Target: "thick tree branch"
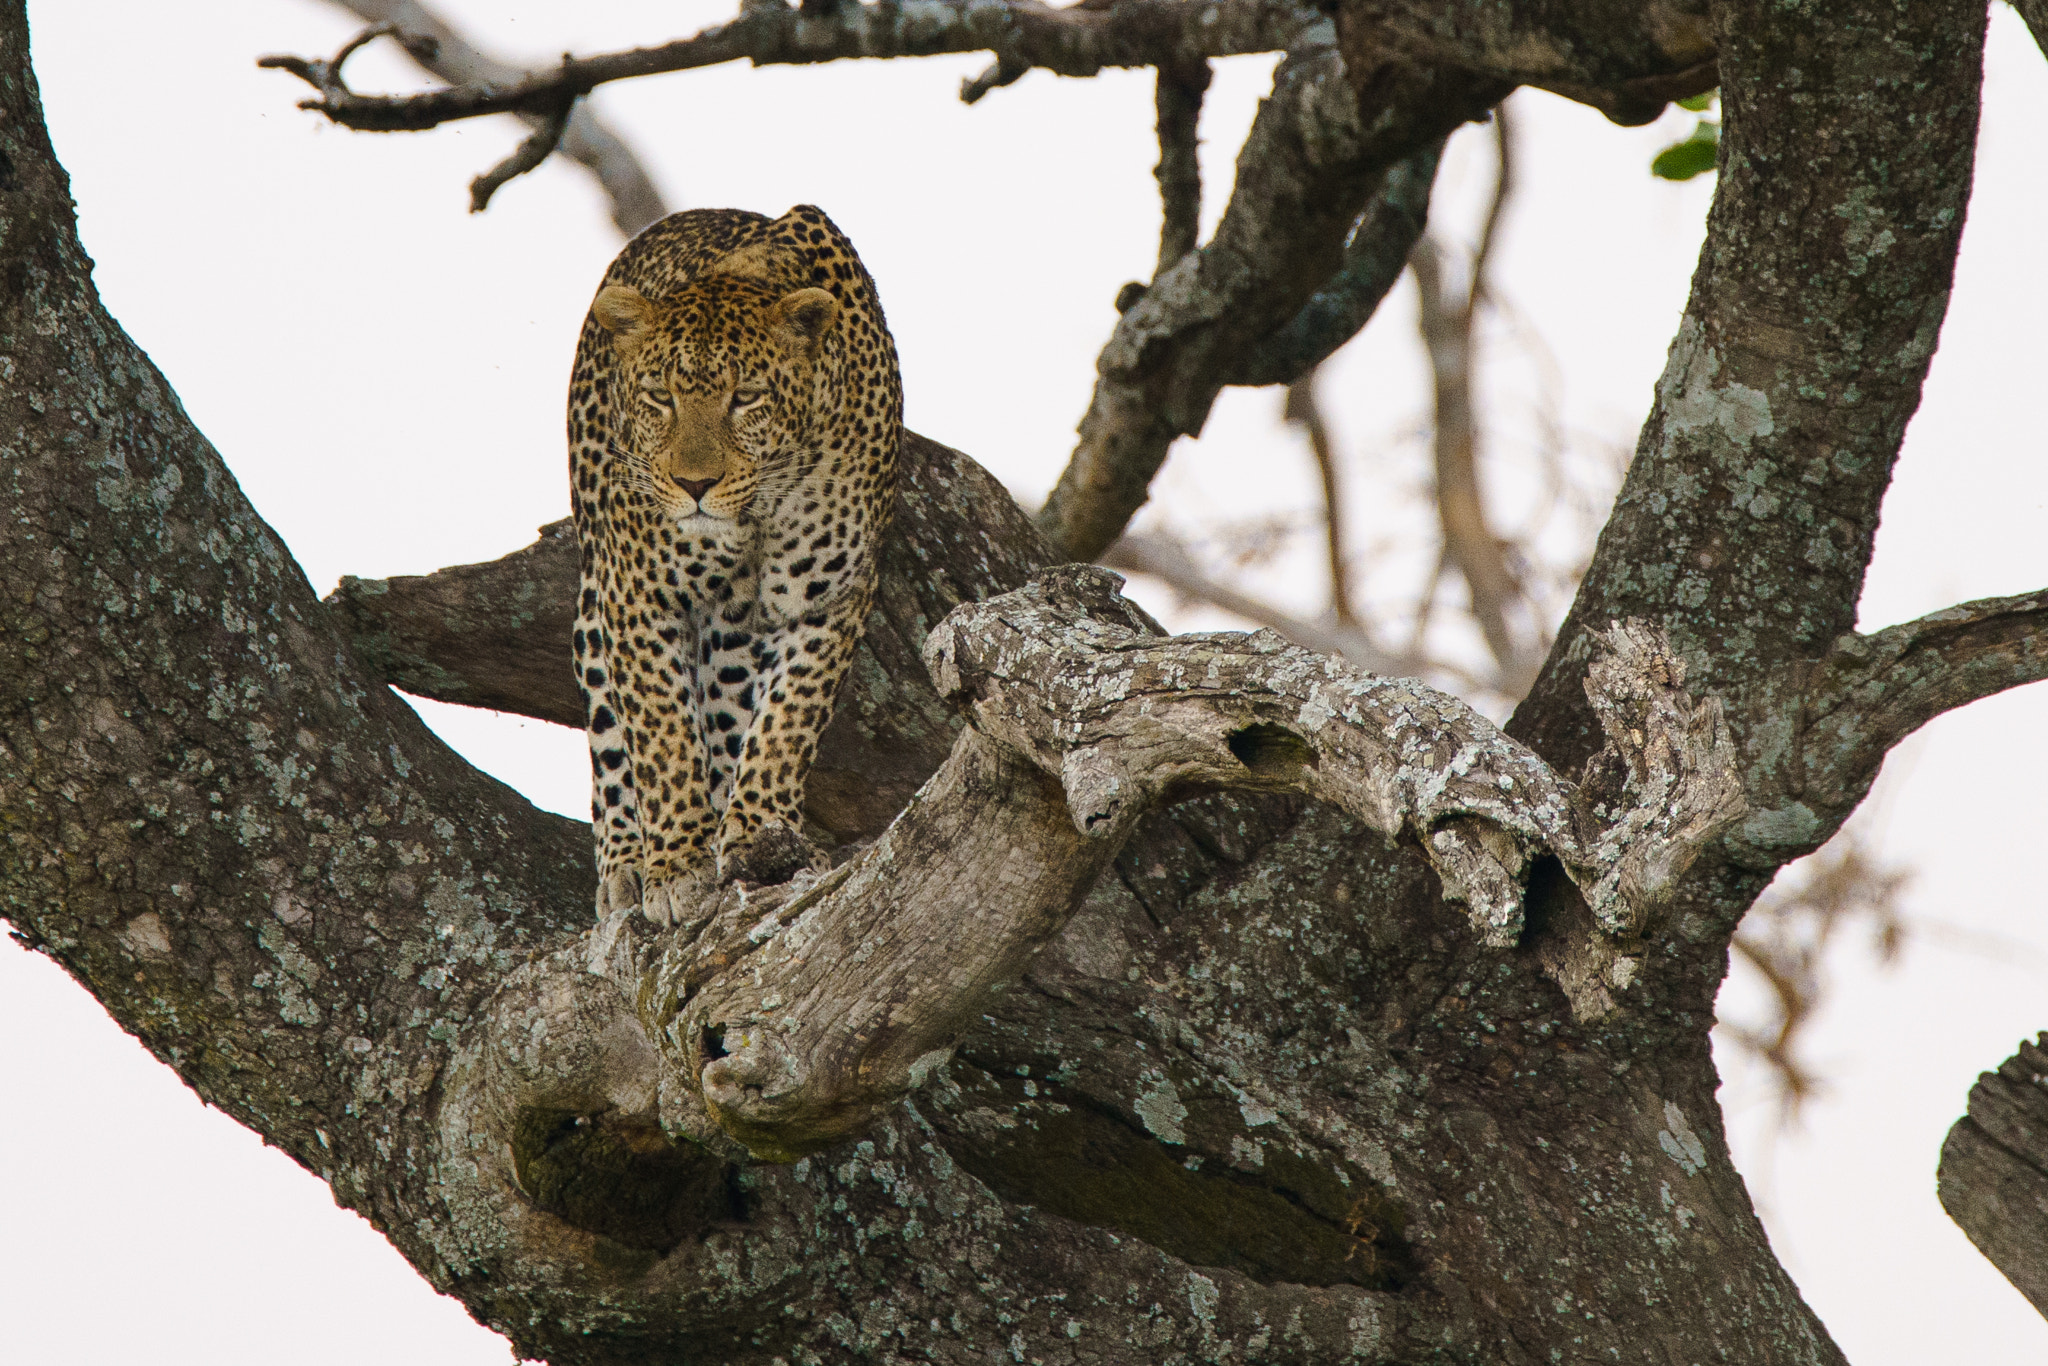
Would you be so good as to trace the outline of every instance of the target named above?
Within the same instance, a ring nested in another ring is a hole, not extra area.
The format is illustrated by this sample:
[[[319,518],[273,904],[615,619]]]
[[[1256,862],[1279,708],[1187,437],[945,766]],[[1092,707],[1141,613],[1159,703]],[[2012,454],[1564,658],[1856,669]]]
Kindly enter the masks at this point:
[[[1977,1247],[2041,1313],[2048,1316],[2048,1034],[2022,1045],[1994,1072],[1982,1073],[1969,1093],[1966,1116],[1953,1125],[1942,1148],[1938,1173],[1938,1194],[1944,1209]]]
[[[406,43],[408,54],[426,70],[455,85],[507,86],[525,80],[533,73],[486,56],[441,17],[416,0],[328,0],[332,4],[373,24],[389,25],[396,32],[430,41]],[[589,170],[609,197],[613,223],[623,236],[630,237],[669,211],[633,149],[595,114],[586,101],[576,100],[560,142],[560,151]],[[529,113],[521,116],[536,127],[544,121],[544,115]]]
[[[1515,0],[1508,4],[1480,0],[1347,0],[1340,7],[1341,22],[1374,48],[1424,63],[1454,65],[1518,85],[1534,85],[1599,108],[1618,123],[1639,124],[1654,120],[1667,102],[1710,91],[1717,84],[1715,40],[1705,0]]]
[[[725,24],[662,45],[584,58],[565,57],[557,69],[410,96],[361,95],[346,87],[338,61],[285,56],[264,57],[258,65],[289,71],[315,87],[320,96],[301,105],[348,127],[368,131],[426,130],[446,122],[496,113],[543,114],[612,81],[693,69],[746,58],[757,66],[991,51],[1016,75],[1035,67],[1070,76],[1092,76],[1106,68],[1196,64],[1210,57],[1286,49],[1303,29],[1326,21],[1313,8],[1281,0],[1229,0],[1195,7],[1173,0],[1125,0],[1111,8],[1053,8],[1028,0],[910,0],[890,5],[839,4],[823,12],[771,4],[752,6]],[[987,89],[970,81],[968,95]]]
[[[335,614],[363,665],[391,686],[437,700],[509,712],[578,728],[584,724],[581,699],[564,645],[573,629],[577,576],[577,552],[572,522],[565,519],[541,528],[539,542],[489,563],[448,567],[428,575],[378,579],[344,577],[324,603]]]
[[[1575,764],[1601,744],[1598,722],[1579,691],[1594,630],[1631,617],[1661,624],[1687,662],[1695,688],[1722,698],[1752,809],[1726,847],[1737,868],[1711,859],[1692,880],[1711,901],[1716,932],[1697,940],[1715,961],[1762,878],[1825,840],[1849,812],[1812,782],[1804,734],[1808,674],[1850,632],[1889,475],[1940,333],[1968,196],[1976,137],[1985,7],[1970,0],[1936,0],[1874,12],[1831,6],[1805,11],[1733,0],[1713,10],[1726,124],[1717,192],[1693,292],[1625,484],[1546,667],[1508,727],[1557,764]]]
[[[1113,542],[1139,506],[1173,439],[1199,431],[1218,392],[1242,370],[1245,355],[1294,316],[1337,276],[1352,229],[1374,195],[1386,192],[1388,171],[1498,100],[1506,88],[1459,72],[1387,67],[1362,100],[1356,92],[1359,77],[1327,46],[1306,45],[1284,62],[1238,159],[1238,178],[1214,239],[1163,274],[1123,314],[1097,362],[1099,377],[1074,454],[1038,517],[1048,537],[1069,559],[1092,560]],[[1404,181],[1395,192],[1412,202],[1413,185]]]
[[[1306,376],[1363,328],[1407,265],[1409,255],[1426,224],[1431,193],[1443,145],[1441,139],[1394,165],[1366,208],[1345,247],[1342,267],[1285,323],[1252,347],[1230,374],[1229,383],[1246,386],[1292,383]]]

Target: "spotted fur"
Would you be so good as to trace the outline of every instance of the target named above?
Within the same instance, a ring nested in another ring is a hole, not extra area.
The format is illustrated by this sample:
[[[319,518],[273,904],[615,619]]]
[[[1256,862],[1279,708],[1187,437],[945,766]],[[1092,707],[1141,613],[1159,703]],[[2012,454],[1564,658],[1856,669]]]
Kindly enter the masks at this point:
[[[819,209],[799,205],[777,220],[734,209],[673,214],[636,237],[610,266],[579,338],[567,416],[582,575],[573,647],[591,749],[600,913],[634,903],[663,924],[694,911],[717,875],[733,876],[765,832],[801,830],[802,789],[873,599],[877,549],[889,519],[902,421],[897,354],[870,279],[849,241]]]

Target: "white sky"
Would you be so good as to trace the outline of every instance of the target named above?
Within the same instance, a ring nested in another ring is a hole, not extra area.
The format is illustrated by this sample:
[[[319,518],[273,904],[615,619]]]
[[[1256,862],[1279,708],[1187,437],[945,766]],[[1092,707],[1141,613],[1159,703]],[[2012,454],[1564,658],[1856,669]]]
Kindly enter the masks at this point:
[[[50,123],[107,305],[150,354],[321,592],[341,574],[392,575],[498,556],[566,511],[560,408],[577,322],[617,240],[586,178],[556,162],[504,189],[488,215],[466,216],[466,185],[518,137],[501,121],[414,135],[353,135],[292,108],[304,87],[252,66],[259,52],[328,53],[356,22],[306,0],[31,0],[35,54]],[[1147,275],[1157,245],[1149,78],[1128,73],[1075,82],[1037,73],[967,109],[955,96],[975,58],[757,71],[733,66],[610,89],[599,105],[642,148],[674,206],[823,204],[862,247],[902,350],[912,425],[976,455],[1031,505],[1063,466],[1120,283]],[[2042,824],[2048,690],[2031,689],[1975,706],[1928,728],[1887,776],[1885,854],[1918,870],[1908,909],[1923,926],[1903,970],[1878,974],[1851,942],[1811,1046],[1834,1085],[1797,1135],[1772,1142],[1757,1079],[1736,1062],[1725,1092],[1739,1158],[1801,1287],[1858,1366],[2048,1361],[2048,1328],[1945,1219],[1932,1196],[1936,1152],[1974,1077],[2048,1023],[2048,941],[2038,880],[2023,876]],[[508,1353],[289,1161],[191,1095],[50,964],[0,942],[0,1360],[33,1363],[504,1363]],[[2048,472],[2036,381],[2044,351],[2038,112],[2048,101],[2048,64],[2004,5],[1995,9],[1983,146],[1955,304],[1886,514],[1862,611],[1868,629],[1964,599],[2048,585]],[[1512,494],[1528,410],[1547,402],[1581,451],[1630,446],[1682,304],[1712,185],[1654,182],[1645,164],[1691,117],[1630,131],[1543,95],[1520,95],[1524,178],[1497,279],[1555,359],[1561,379],[1517,361],[1489,397],[1501,429],[1490,477]],[[1421,540],[1397,493],[1426,477],[1414,434],[1426,402],[1405,285],[1326,378],[1360,520],[1389,548],[1367,600],[1397,600]],[[1312,469],[1268,392],[1226,394],[1202,440],[1176,449],[1153,505],[1186,526],[1308,507]],[[443,7],[488,48],[530,58],[659,40],[725,14],[705,2],[466,0]],[[545,806],[581,814],[581,737],[545,724],[421,704],[450,742]],[[1202,125],[1211,215],[1273,59],[1224,62]],[[1460,237],[1486,182],[1484,141],[1461,133],[1438,196],[1445,231]],[[1324,586],[1306,551],[1256,571],[1261,590],[1311,612]],[[349,68],[360,89],[417,86],[402,62],[373,47]]]

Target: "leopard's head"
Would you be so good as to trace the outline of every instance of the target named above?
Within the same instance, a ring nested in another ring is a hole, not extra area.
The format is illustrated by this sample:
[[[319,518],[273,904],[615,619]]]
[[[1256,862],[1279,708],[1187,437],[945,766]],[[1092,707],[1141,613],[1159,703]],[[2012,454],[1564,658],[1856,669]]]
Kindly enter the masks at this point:
[[[701,276],[658,301],[620,284],[601,289],[592,306],[592,318],[611,335],[616,354],[610,399],[612,442],[643,478],[645,488],[678,522],[697,517],[737,522],[771,507],[781,488],[799,474],[810,452],[817,361],[840,312],[835,296],[821,288],[787,288],[739,273],[719,272]]]

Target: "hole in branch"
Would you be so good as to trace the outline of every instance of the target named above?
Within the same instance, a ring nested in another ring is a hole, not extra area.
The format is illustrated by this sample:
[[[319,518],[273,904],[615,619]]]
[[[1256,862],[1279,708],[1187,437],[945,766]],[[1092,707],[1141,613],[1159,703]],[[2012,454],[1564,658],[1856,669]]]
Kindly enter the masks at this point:
[[[706,1064],[715,1059],[729,1056],[728,1051],[724,1045],[724,1029],[722,1025],[709,1025],[703,1031],[700,1038],[699,1071]]]
[[[526,1195],[539,1208],[580,1229],[601,1235],[595,1254],[602,1267],[628,1275],[638,1274],[689,1236],[746,1216],[724,1163],[693,1145],[676,1143],[650,1120],[609,1113],[593,1114],[529,1107],[515,1115],[512,1140],[515,1174]]]
[[[1281,726],[1268,723],[1255,723],[1231,733],[1225,740],[1233,755],[1248,769],[1259,776],[1283,780],[1294,779],[1303,769],[1318,767],[1318,758],[1304,739]]]

